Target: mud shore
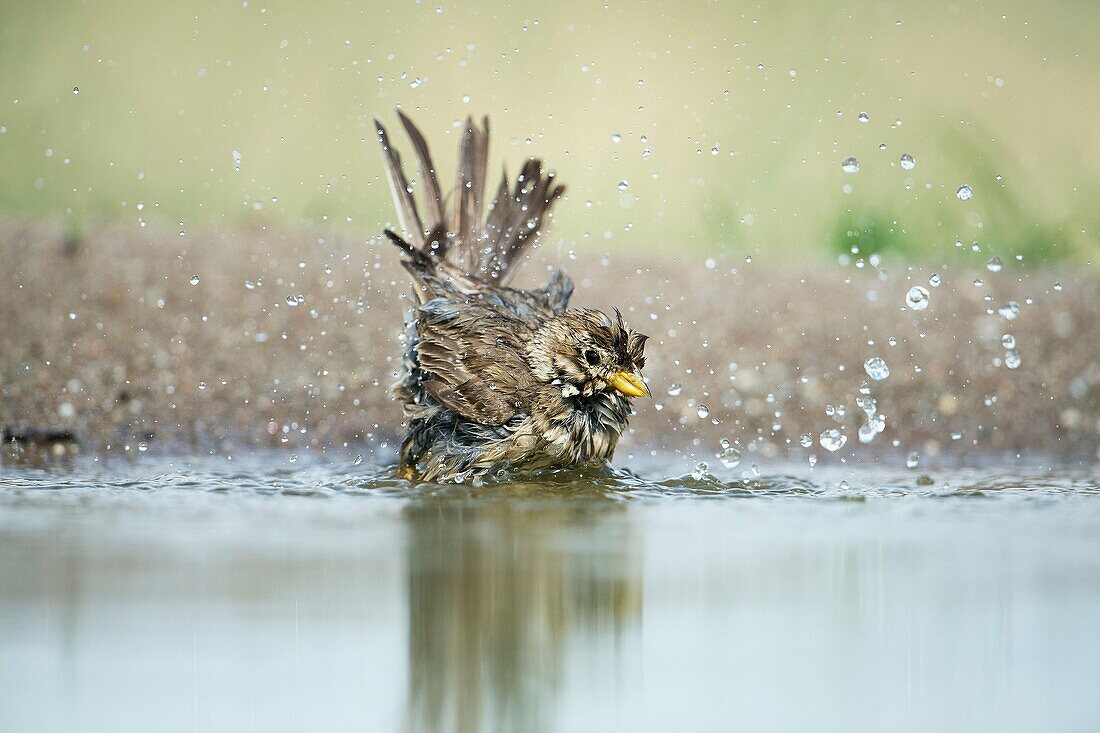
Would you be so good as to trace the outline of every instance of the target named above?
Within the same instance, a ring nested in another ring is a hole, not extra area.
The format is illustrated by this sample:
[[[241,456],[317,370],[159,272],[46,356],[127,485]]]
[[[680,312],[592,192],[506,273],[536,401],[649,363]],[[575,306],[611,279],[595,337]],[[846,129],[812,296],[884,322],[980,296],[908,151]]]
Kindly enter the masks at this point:
[[[621,453],[677,452],[711,461],[724,437],[749,458],[907,454],[1038,452],[1095,461],[1100,443],[1100,274],[1094,265],[1059,271],[1027,268],[1007,260],[1002,271],[988,272],[980,255],[969,269],[800,262],[751,262],[678,251],[662,259],[588,249],[575,258],[546,245],[529,264],[520,285],[535,284],[549,262],[562,262],[578,285],[573,304],[620,309],[634,327],[650,335],[647,373],[655,398],[641,401]],[[70,431],[84,444],[121,451],[168,441],[216,451],[220,446],[270,445],[302,450],[354,446],[392,454],[401,429],[400,408],[386,394],[395,370],[407,282],[389,246],[363,239],[258,231],[179,233],[120,224],[99,227],[76,240],[55,225],[0,222],[0,425],[12,431]],[[866,418],[860,398],[872,397],[885,427],[866,445],[856,436]],[[929,289],[929,306],[920,312],[905,307],[906,293],[915,284]],[[832,455],[819,445],[819,434],[839,428],[847,443]],[[863,364],[876,355],[886,361],[889,377],[870,380]],[[1012,321],[998,311],[1012,301],[1020,306]],[[1002,344],[1006,333],[1016,341],[1012,350]],[[808,432],[813,447],[799,444]]]

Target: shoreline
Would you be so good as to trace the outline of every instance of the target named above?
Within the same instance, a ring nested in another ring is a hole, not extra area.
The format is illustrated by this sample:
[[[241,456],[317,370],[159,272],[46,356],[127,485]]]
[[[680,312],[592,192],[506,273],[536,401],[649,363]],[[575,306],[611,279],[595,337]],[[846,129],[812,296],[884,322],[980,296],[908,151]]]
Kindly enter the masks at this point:
[[[1033,453],[1100,460],[1100,325],[1094,315],[1100,299],[1100,276],[1093,267],[1031,270],[1006,261],[1002,272],[985,271],[979,254],[971,269],[939,269],[941,287],[929,286],[932,269],[894,263],[882,268],[719,259],[692,253],[683,258],[584,251],[561,260],[578,287],[572,305],[621,309],[631,326],[649,335],[647,375],[655,398],[641,401],[619,451],[715,455],[723,437],[739,448],[746,462],[817,454],[819,458],[915,451],[922,456]],[[296,449],[353,444],[392,450],[401,430],[400,407],[385,392],[396,368],[407,281],[392,247],[342,237],[316,240],[264,231],[177,233],[108,226],[75,244],[55,225],[0,223],[0,427],[71,431],[88,446],[135,444],[141,440],[198,446],[230,443]],[[874,397],[877,414],[885,414],[884,430],[864,446],[856,436],[865,419],[856,400]],[[558,255],[545,245],[524,268],[519,286],[533,285]],[[929,308],[918,312],[904,308],[906,291],[915,284],[930,290]],[[831,456],[820,446],[820,432],[839,428],[848,442]],[[862,364],[875,355],[887,361],[891,375],[881,381],[869,380]],[[1007,332],[1015,339],[1020,366],[1009,370],[1001,340]],[[1020,304],[1019,316],[1009,322],[997,310],[1011,300]],[[805,432],[813,437],[812,449],[799,445]]]

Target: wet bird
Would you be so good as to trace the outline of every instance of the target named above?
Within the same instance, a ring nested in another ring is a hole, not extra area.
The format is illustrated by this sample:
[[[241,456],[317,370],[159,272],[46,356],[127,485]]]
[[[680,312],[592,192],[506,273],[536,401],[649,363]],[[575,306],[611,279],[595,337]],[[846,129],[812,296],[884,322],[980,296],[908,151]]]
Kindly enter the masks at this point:
[[[641,375],[647,337],[627,327],[618,309],[611,315],[592,309],[567,309],[574,285],[564,271],[555,269],[545,287],[529,290],[508,287],[526,253],[537,240],[550,210],[565,190],[537,159],[528,159],[511,186],[506,170],[492,202],[485,201],[489,130],[487,118],[480,127],[468,118],[459,145],[456,185],[449,201],[445,199],[424,136],[404,114],[397,112],[418,160],[423,209],[418,208],[400,161],[384,127],[375,120],[388,180],[404,237],[388,229],[384,233],[402,252],[402,263],[412,279],[415,302],[407,318],[402,366],[391,391],[403,405],[408,428],[401,448],[399,474],[413,480],[459,482],[545,468],[578,466],[610,460],[631,413],[631,398],[651,395]]]

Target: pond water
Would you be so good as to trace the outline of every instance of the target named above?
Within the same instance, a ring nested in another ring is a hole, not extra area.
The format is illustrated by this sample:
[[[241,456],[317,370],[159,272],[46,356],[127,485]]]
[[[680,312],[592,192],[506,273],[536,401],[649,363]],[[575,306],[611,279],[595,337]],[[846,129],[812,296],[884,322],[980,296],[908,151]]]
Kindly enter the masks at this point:
[[[1096,730],[1100,724],[1100,472],[1094,467],[991,460],[981,467],[910,471],[895,465],[768,466],[752,481],[728,475],[666,478],[659,460],[637,472],[550,475],[544,481],[480,487],[411,486],[351,460],[258,453],[232,459],[142,455],[133,460],[85,456],[57,465],[6,464],[0,471],[0,730],[78,730],[690,730],[969,731]]]

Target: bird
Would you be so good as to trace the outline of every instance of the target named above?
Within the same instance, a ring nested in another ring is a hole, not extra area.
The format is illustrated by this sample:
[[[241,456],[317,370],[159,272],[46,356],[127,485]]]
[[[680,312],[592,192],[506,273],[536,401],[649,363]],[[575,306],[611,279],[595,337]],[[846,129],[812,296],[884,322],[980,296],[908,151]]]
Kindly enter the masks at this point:
[[[554,269],[545,287],[527,290],[509,286],[529,250],[539,238],[551,210],[565,190],[537,157],[527,158],[511,185],[506,168],[492,202],[485,199],[489,135],[488,116],[478,125],[468,116],[459,141],[457,173],[453,192],[445,199],[425,137],[400,109],[397,113],[417,159],[422,208],[418,206],[400,157],[381,121],[374,119],[385,171],[403,236],[388,228],[383,235],[396,246],[413,287],[403,335],[403,354],[391,395],[402,404],[406,429],[399,453],[398,475],[407,480],[440,483],[475,483],[543,470],[608,464],[632,413],[632,400],[652,394],[642,374],[647,336],[628,327],[619,310],[569,309],[574,284],[561,268]]]

